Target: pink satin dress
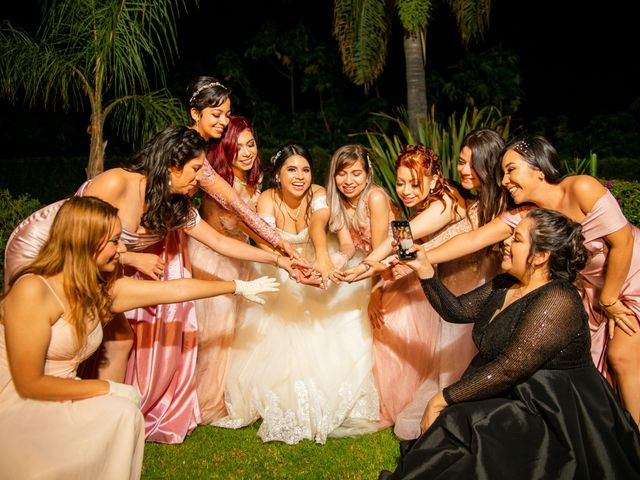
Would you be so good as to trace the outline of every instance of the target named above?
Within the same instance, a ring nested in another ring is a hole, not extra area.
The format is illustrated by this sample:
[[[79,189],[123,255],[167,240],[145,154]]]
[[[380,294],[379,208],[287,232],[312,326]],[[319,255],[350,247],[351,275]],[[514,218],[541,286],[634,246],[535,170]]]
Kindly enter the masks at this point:
[[[233,342],[239,323],[239,308],[248,301],[240,296],[222,295],[196,301],[195,305],[198,324],[198,349],[196,369],[196,386],[203,424],[210,424],[227,415],[224,398],[224,391],[231,355]],[[214,251],[193,238],[188,238],[188,246],[193,276],[201,279],[236,280],[248,280],[251,268],[250,262],[229,258]],[[248,242],[248,237],[241,229],[241,220],[237,214],[222,207],[219,202],[203,197],[201,212],[204,219],[218,231],[227,236],[244,242]],[[255,209],[260,190],[256,189],[251,195],[245,185],[235,178],[233,187],[244,202]]]
[[[141,473],[144,445],[144,422],[141,413],[131,401],[117,397],[104,395],[76,401],[51,401],[27,399],[20,396],[16,390],[9,367],[5,341],[4,326],[0,323],[0,477],[8,479],[62,478],[85,479],[138,479]],[[99,347],[102,339],[102,326],[98,323],[88,335],[83,345],[78,347],[73,327],[64,319],[64,314],[51,326],[51,337],[44,364],[45,375],[71,379],[76,378],[77,366]],[[51,290],[62,306],[64,306],[53,290]],[[40,276],[48,287],[46,280]]]
[[[459,379],[477,352],[471,336],[472,324],[455,324],[444,321],[426,299],[427,308],[421,319],[426,323],[433,325],[428,370],[422,382],[416,390],[411,400],[397,416],[394,429],[395,435],[404,440],[415,439],[420,435],[420,422],[428,401],[436,394]],[[437,266],[438,276],[449,290],[456,295],[467,293],[499,273],[499,263],[497,255],[492,250],[475,253]],[[467,217],[445,227],[429,236],[425,243],[426,249],[433,248],[460,234],[471,230],[477,226],[477,204],[472,204],[467,213]]]
[[[592,346],[591,351],[594,364],[611,383],[612,379],[607,368],[606,354],[608,321],[599,304],[599,297],[604,284],[608,252],[608,247],[603,237],[619,230],[629,224],[614,196],[608,190],[594,205],[592,209],[581,222],[585,239],[584,243],[590,253],[588,263],[581,273],[581,292],[585,308],[589,316]],[[620,293],[620,299],[622,303],[635,313],[636,317],[640,319],[640,229],[630,224],[634,242],[630,268]],[[515,227],[526,213],[517,211],[502,213],[501,220],[511,227]]]

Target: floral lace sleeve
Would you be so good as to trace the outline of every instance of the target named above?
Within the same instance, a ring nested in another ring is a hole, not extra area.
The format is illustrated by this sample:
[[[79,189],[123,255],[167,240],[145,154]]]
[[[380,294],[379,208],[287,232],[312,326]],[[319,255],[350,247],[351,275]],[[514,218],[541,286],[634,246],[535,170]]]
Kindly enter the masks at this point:
[[[233,212],[253,231],[275,248],[280,244],[281,238],[278,232],[270,226],[248,205],[242,200],[231,186],[215,172],[215,171],[206,159],[200,172],[199,184],[202,189],[225,209]]]

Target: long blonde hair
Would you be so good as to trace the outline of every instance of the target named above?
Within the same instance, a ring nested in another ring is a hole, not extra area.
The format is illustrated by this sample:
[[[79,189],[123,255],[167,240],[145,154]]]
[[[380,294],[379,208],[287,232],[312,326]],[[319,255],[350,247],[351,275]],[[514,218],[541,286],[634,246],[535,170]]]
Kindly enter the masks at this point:
[[[334,232],[338,231],[345,226],[358,230],[369,226],[369,219],[366,213],[366,198],[368,193],[372,188],[377,186],[374,181],[373,176],[373,172],[368,151],[362,144],[349,144],[343,146],[336,150],[332,157],[328,179],[327,192],[327,200],[330,210],[330,216],[329,229]],[[367,176],[364,188],[360,195],[356,206],[355,213],[351,219],[347,214],[345,204],[340,200],[344,197],[337,187],[335,177],[340,171],[351,166],[358,161],[360,161]]]
[[[9,282],[8,294],[18,278],[26,274],[34,274],[48,277],[62,273],[63,289],[70,308],[64,315],[65,320],[73,326],[78,345],[82,345],[86,337],[88,320],[97,319],[105,325],[113,316],[110,309],[112,301],[109,292],[116,275],[104,275],[99,269],[96,263],[96,256],[111,234],[114,222],[118,220],[117,209],[106,202],[95,197],[72,197],[65,201],[54,219],[46,242],[33,260],[14,274]]]

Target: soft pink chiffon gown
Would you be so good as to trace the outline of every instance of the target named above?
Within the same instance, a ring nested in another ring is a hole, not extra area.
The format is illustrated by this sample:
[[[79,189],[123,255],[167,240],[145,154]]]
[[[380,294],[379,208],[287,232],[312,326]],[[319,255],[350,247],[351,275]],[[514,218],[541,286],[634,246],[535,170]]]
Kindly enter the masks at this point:
[[[227,415],[224,399],[224,391],[234,337],[239,320],[238,314],[241,303],[246,301],[243,297],[224,295],[196,301],[195,304],[198,323],[198,349],[196,369],[196,386],[203,424],[209,424]],[[194,239],[188,238],[188,248],[192,266],[192,273],[195,278],[229,280],[248,280],[250,264],[242,260],[229,258],[214,251]],[[201,211],[203,218],[222,234],[246,242],[249,238],[240,228],[240,220],[238,215],[225,209],[217,202],[207,197],[203,197]],[[252,196],[244,184],[234,178],[233,187],[244,202],[254,209],[260,192],[257,188]]]
[[[193,302],[135,309],[124,313],[135,334],[134,346],[129,359],[125,382],[138,388],[142,396],[141,410],[144,415],[147,440],[164,443],[179,443],[199,424],[200,416],[195,387],[197,324]],[[22,222],[12,233],[5,250],[5,282],[16,271],[35,256],[48,236],[49,229],[64,199],[37,211]],[[191,277],[184,233],[180,230],[170,231],[166,238],[152,233],[142,234],[129,232],[123,229],[121,238],[129,251],[153,253],[162,257],[165,261],[164,280]],[[135,278],[143,276],[131,268],[127,273]],[[75,194],[82,195],[88,181]],[[196,222],[200,220],[198,214],[194,211]]]
[[[620,230],[629,223],[614,196],[608,190],[594,205],[592,209],[581,222],[585,239],[584,243],[590,253],[588,263],[581,273],[582,285],[581,291],[584,305],[589,317],[592,344],[591,351],[593,360],[596,366],[610,382],[614,383],[607,369],[606,353],[608,321],[599,304],[599,297],[604,284],[608,252],[608,248],[602,237]],[[619,297],[623,304],[635,313],[636,317],[640,319],[640,229],[630,224],[634,241],[631,265]],[[510,212],[506,212],[499,218],[511,227],[515,227],[525,214],[520,209]]]
[[[42,401],[22,398],[16,391],[9,367],[5,341],[4,326],[0,323],[0,477],[8,479],[104,479],[115,480],[140,478],[144,446],[144,420],[138,408],[130,401],[114,396],[98,396],[82,400],[70,401]],[[72,379],[76,377],[77,366],[99,347],[102,337],[102,328],[99,323],[88,336],[82,348],[77,345],[74,331],[63,315],[52,325],[50,341],[45,358],[44,371],[46,375]]]
[[[393,425],[398,414],[412,399],[415,391],[427,376],[433,362],[436,344],[435,339],[439,337],[440,326],[438,321],[433,321],[429,314],[430,306],[422,290],[418,277],[413,273],[395,281],[384,280],[382,286],[381,308],[384,309],[384,325],[373,329],[373,352],[374,362],[373,371],[378,391],[380,406],[380,420],[377,427],[381,429]],[[366,255],[372,250],[370,224],[365,228],[357,230],[349,229],[355,247]],[[370,213],[367,207],[366,213],[370,220]]]
[[[436,394],[444,388],[458,380],[477,352],[471,336],[472,325],[445,323],[426,300],[427,306],[423,320],[439,327],[434,329],[435,336],[431,340],[431,354],[428,371],[419,387],[415,391],[412,399],[398,415],[395,422],[394,433],[401,439],[405,440],[417,438],[420,434],[420,422],[428,401]],[[472,254],[450,262],[439,264],[437,268],[438,276],[451,292],[458,296],[482,284],[499,272],[498,256],[492,250]],[[427,249],[436,247],[454,236],[469,231],[477,225],[477,204],[473,204],[469,209],[466,218],[447,226],[430,236],[425,244]]]

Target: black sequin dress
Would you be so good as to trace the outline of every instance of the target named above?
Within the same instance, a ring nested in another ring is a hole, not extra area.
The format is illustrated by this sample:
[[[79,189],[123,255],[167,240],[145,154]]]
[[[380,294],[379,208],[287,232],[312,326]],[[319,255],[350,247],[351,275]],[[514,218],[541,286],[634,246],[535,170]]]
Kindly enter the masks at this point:
[[[581,479],[640,478],[640,437],[637,427],[591,360],[587,316],[576,288],[564,280],[554,280],[529,293],[497,313],[504,303],[506,292],[516,279],[508,275],[500,275],[472,292],[455,298],[437,278],[422,281],[423,289],[434,307],[446,321],[460,323],[474,323],[473,338],[479,351],[459,381],[444,389],[443,394],[448,404],[428,430],[405,450],[395,472],[381,472],[380,479]]]

